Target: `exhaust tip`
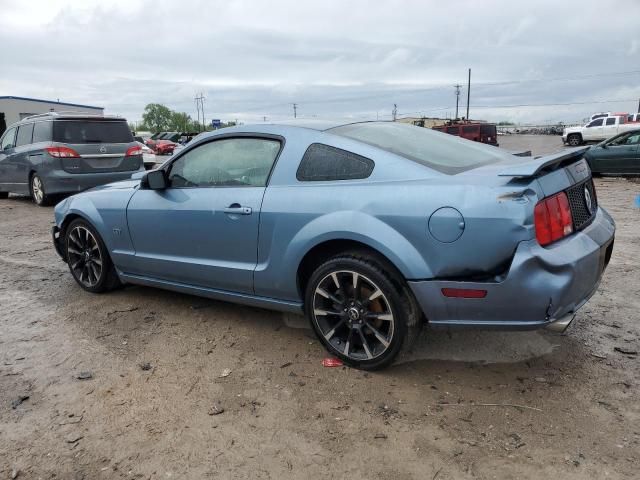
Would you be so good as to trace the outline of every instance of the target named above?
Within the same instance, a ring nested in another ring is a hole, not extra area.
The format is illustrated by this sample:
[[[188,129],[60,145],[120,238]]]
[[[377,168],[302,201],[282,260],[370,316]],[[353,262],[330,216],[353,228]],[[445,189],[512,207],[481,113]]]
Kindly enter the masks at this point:
[[[550,323],[545,327],[548,330],[557,333],[564,333],[571,323],[575,317],[575,312],[571,312],[560,318]]]

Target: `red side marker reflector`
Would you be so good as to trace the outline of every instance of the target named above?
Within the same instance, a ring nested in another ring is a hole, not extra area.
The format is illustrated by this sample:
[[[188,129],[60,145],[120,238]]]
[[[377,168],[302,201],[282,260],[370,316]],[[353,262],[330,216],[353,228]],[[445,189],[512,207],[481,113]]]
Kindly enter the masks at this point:
[[[487,294],[487,290],[473,289],[446,288],[445,288],[440,289],[445,297],[460,298],[485,298]]]
[[[324,358],[322,361],[322,365],[325,367],[338,367],[343,366],[343,362],[340,359],[336,358]]]

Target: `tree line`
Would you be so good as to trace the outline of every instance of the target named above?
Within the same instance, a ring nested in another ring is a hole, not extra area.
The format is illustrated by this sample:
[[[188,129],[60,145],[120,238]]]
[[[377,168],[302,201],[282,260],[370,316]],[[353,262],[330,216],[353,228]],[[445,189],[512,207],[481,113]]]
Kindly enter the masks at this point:
[[[199,132],[212,129],[211,125],[204,125],[195,120],[188,113],[174,111],[164,105],[156,103],[152,103],[145,106],[142,118],[142,123],[130,126],[133,131],[149,131],[156,133],[166,131],[193,132]],[[221,127],[225,127],[235,125],[232,121],[221,125]]]

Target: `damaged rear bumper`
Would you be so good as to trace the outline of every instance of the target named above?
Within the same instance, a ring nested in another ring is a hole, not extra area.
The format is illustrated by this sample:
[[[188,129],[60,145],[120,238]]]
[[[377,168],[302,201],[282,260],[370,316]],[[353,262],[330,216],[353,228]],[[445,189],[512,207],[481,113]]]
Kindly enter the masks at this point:
[[[503,282],[475,282],[436,280],[416,281],[408,282],[430,324],[435,327],[469,327],[512,330],[523,330],[547,327],[557,331],[562,330],[570,323],[575,313],[597,290],[604,270],[611,257],[614,242],[615,226],[614,221],[604,209],[599,208],[594,221],[585,229],[546,248],[541,247],[535,239],[519,243],[510,268]],[[484,298],[460,298],[443,296],[443,289],[459,289],[486,290]]]

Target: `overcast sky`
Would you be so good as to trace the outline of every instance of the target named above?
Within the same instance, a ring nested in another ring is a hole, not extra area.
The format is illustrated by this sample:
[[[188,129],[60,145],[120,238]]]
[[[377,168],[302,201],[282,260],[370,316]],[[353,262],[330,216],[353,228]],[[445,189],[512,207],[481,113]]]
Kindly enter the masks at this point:
[[[146,103],[157,102],[196,117],[194,95],[204,92],[206,117],[249,122],[292,117],[292,103],[297,103],[299,117],[390,118],[394,102],[400,116],[453,116],[455,109],[454,84],[464,85],[459,103],[466,104],[467,67],[472,69],[471,118],[533,122],[577,121],[596,111],[637,111],[640,94],[640,1],[521,1],[281,0],[257,1],[31,0],[0,0],[2,57],[0,95],[25,96],[102,106],[109,112],[139,121]],[[574,105],[538,106],[561,103]]]

